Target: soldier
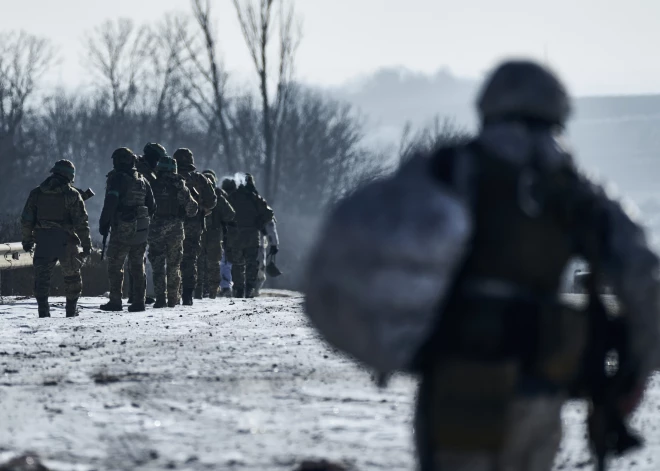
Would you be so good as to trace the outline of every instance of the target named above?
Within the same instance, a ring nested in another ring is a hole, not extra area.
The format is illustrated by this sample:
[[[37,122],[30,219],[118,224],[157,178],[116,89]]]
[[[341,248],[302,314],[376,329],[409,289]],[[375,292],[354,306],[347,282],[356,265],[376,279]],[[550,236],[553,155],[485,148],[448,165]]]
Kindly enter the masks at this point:
[[[65,160],[58,160],[50,171],[53,175],[49,177],[38,187],[31,191],[22,213],[22,244],[25,252],[31,252],[36,244],[33,263],[35,275],[34,293],[38,304],[38,314],[40,318],[51,316],[48,301],[51,277],[54,268],[59,260],[63,275],[66,298],[66,317],[74,317],[78,315],[76,307],[82,290],[81,268],[91,253],[91,243],[87,212],[81,194],[71,186],[75,178],[75,168],[72,162]],[[82,246],[82,253],[79,253],[79,246]]]
[[[216,299],[221,280],[220,267],[220,262],[222,258],[223,248],[224,229],[225,225],[234,219],[235,212],[226,199],[227,195],[222,189],[217,187],[217,176],[213,170],[206,170],[202,173],[207,176],[214,186],[217,199],[216,206],[206,218],[205,224],[206,228],[202,236],[202,248],[198,263],[198,278],[195,293],[196,299],[201,299],[206,290],[210,299]]]
[[[136,170],[145,178],[152,186],[156,178],[156,167],[158,162],[161,157],[167,157],[166,149],[161,145],[157,143],[147,143],[143,149],[143,156],[138,157],[136,163]],[[127,281],[128,285],[131,290],[128,299],[129,304],[133,304],[133,295],[132,288],[134,285],[129,269],[127,276]],[[155,302],[152,298],[147,297],[147,304]],[[145,265],[146,263],[146,254],[145,256]]]
[[[259,248],[262,231],[267,223],[273,219],[273,211],[262,197],[257,192],[253,176],[246,173],[245,183],[241,183],[235,191],[229,195],[229,202],[236,212],[235,223],[227,228],[227,259],[232,265],[233,296],[243,298],[254,298],[257,285],[259,262]]]
[[[224,248],[220,266],[221,266],[221,281],[220,285],[221,289],[221,296],[226,297],[232,297],[233,291],[233,286],[231,270],[232,270],[232,265],[227,259],[227,230],[225,230],[223,237],[223,246]],[[230,195],[238,188],[234,179],[230,177],[223,178],[221,189],[226,193],[228,201]]]
[[[581,173],[560,137],[570,112],[570,101],[562,83],[547,69],[530,61],[509,61],[497,68],[482,88],[477,103],[482,125],[475,139],[415,156],[389,178],[364,186],[339,204],[326,222],[309,259],[306,274],[306,312],[327,340],[382,374],[402,371],[421,375],[414,430],[421,471],[464,470],[550,471],[562,437],[561,405],[580,390],[590,391],[589,435],[601,470],[604,456],[611,451],[624,451],[636,442],[625,424],[641,400],[647,380],[658,364],[660,296],[659,259],[651,249],[640,224],[634,222],[622,206]],[[574,256],[586,259],[595,276],[590,283],[587,313],[565,305],[558,292],[562,275]],[[605,279],[612,286],[622,311],[616,327],[607,318],[596,286]],[[616,345],[620,362],[613,380],[605,377],[605,345]]]
[[[108,276],[110,287],[110,301],[99,308],[106,311],[122,311],[122,289],[124,273],[123,267],[127,256],[133,285],[130,289],[134,294],[133,303],[127,308],[131,312],[145,311],[146,290],[145,255],[151,217],[156,209],[152,189],[147,180],[137,172],[135,165],[137,158],[129,148],[117,148],[112,155],[114,169],[107,176],[105,200],[99,223],[100,234],[106,238],[110,232],[110,239],[107,253],[108,263]]]
[[[157,208],[149,232],[149,258],[152,267],[154,287],[156,298],[154,308],[174,307],[179,304],[180,274],[180,267],[183,254],[184,229],[183,222],[186,217],[194,217],[198,210],[198,205],[192,196],[183,178],[177,174],[177,165],[175,160],[166,156],[160,158],[156,167],[156,179],[152,186]]]
[[[197,262],[201,249],[201,240],[205,224],[205,217],[216,207],[217,199],[213,185],[205,176],[195,170],[193,153],[188,148],[181,148],[176,150],[173,157],[177,162],[179,174],[183,176],[189,189],[195,198],[199,206],[198,214],[194,217],[187,217],[184,223],[184,249],[181,267],[182,277],[182,305],[193,305],[193,293],[197,280]]]
[[[269,258],[274,257],[279,251],[279,239],[277,229],[276,218],[274,217],[264,228],[260,237],[259,258],[259,268],[257,282],[257,286],[255,290],[255,295],[259,296],[262,288],[267,278],[266,273],[266,266]]]

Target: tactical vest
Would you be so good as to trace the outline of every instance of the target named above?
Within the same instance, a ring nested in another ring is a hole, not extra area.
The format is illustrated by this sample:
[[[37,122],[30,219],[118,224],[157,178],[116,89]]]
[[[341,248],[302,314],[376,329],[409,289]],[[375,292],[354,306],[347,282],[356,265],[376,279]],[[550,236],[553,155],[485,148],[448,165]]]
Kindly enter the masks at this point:
[[[170,218],[182,216],[181,206],[178,199],[178,190],[172,183],[161,178],[156,181],[152,186],[157,207],[155,215],[159,218]]]
[[[237,227],[259,229],[260,227],[259,222],[260,216],[257,205],[254,200],[254,196],[243,190],[237,190],[230,195],[230,203],[236,212],[234,220]]]
[[[65,202],[65,195],[62,193],[47,193],[41,192],[38,196],[36,207],[37,207],[37,221],[49,221],[62,223],[67,220],[67,214]]]
[[[472,183],[475,228],[471,250],[457,279],[453,293],[442,313],[438,328],[421,353],[426,373],[425,387],[431,398],[429,417],[433,447],[456,450],[498,450],[506,433],[508,405],[520,390],[556,392],[570,384],[578,373],[586,338],[586,320],[581,312],[562,305],[557,297],[562,273],[574,250],[571,228],[562,220],[560,195],[553,191],[552,175],[489,154],[476,147],[469,146],[476,164]],[[435,157],[435,170],[439,178],[449,178],[457,153],[450,150]]]
[[[147,191],[146,182],[144,177],[133,178],[129,176],[122,176],[126,179],[127,183],[126,189],[119,199],[118,212],[122,221],[130,221],[134,220],[138,217],[137,213],[140,208],[145,208]]]

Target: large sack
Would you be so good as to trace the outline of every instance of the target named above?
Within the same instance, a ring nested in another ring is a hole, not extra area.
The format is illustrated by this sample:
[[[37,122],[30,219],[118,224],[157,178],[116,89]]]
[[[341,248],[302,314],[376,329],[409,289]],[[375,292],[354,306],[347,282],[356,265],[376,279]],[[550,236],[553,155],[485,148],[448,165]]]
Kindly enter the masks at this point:
[[[329,343],[380,373],[407,370],[415,354],[431,333],[466,252],[473,228],[469,206],[462,194],[432,178],[429,156],[420,155],[413,158],[390,177],[367,184],[341,201],[328,217],[312,250],[306,270],[306,312],[312,323]],[[458,155],[456,177],[463,181],[469,172],[470,155]]]

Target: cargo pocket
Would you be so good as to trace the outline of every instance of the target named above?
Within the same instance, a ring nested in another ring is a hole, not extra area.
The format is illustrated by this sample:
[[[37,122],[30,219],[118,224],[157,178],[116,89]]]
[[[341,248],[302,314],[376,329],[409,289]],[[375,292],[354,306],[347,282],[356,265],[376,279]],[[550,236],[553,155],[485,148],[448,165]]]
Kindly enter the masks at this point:
[[[136,218],[134,222],[134,232],[132,237],[129,242],[129,245],[139,245],[147,242],[148,238],[150,222],[150,218],[148,214],[148,209],[143,206],[139,206],[136,211]]]
[[[436,366],[431,384],[430,413],[433,444],[436,449],[451,449],[455,451],[496,451],[502,448],[507,430],[509,408],[513,400],[519,372],[519,365],[517,361],[505,361],[489,363],[466,360],[450,360]]]

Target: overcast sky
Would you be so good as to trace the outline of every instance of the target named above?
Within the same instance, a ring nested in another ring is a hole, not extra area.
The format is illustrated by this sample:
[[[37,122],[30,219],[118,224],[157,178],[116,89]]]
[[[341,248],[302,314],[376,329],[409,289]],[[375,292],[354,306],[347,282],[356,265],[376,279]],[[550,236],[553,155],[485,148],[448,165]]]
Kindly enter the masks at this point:
[[[304,34],[298,57],[299,77],[309,82],[325,85],[336,85],[371,72],[382,66],[404,66],[416,71],[432,72],[445,66],[460,76],[478,78],[501,58],[513,55],[548,59],[565,80],[573,93],[578,95],[648,93],[660,93],[660,62],[657,49],[660,42],[660,0],[308,0],[297,0],[297,8],[303,20]],[[56,77],[68,84],[75,83],[84,71],[80,65],[82,36],[84,32],[107,18],[129,17],[138,22],[158,20],[163,13],[174,10],[189,11],[189,0],[0,0],[0,30],[22,29],[52,38],[60,49],[64,64]],[[237,24],[231,0],[215,0],[215,15],[220,31],[221,47],[228,69],[251,73],[251,64]]]

